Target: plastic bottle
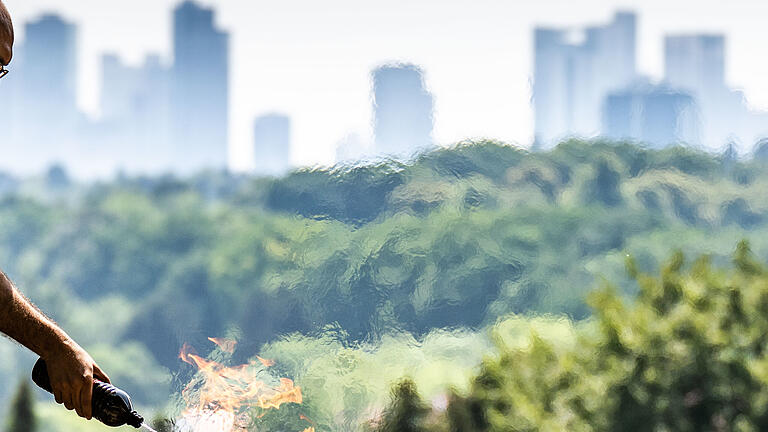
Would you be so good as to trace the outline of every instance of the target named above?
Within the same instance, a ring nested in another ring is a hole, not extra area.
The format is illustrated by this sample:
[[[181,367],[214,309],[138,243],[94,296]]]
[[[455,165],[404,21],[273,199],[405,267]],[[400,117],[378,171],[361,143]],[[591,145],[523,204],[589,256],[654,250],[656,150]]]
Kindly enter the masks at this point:
[[[141,428],[144,421],[143,417],[133,410],[131,400],[128,394],[122,390],[104,382],[94,379],[92,398],[92,413],[93,417],[108,426],[115,427],[122,426],[127,424],[136,428]],[[52,389],[46,363],[40,358],[34,366],[32,373],[33,382],[38,386],[52,394]]]

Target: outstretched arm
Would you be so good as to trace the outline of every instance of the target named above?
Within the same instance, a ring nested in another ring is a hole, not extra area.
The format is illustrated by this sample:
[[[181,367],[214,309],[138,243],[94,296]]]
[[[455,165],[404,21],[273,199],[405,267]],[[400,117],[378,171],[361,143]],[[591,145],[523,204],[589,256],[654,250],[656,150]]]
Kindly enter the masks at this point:
[[[37,354],[45,360],[56,401],[65,405],[67,409],[74,409],[81,417],[92,419],[91,402],[93,381],[93,377],[109,383],[109,379],[99,368],[89,354],[73,340],[53,321],[47,317],[19,292],[7,276],[0,271],[0,332],[4,333]]]

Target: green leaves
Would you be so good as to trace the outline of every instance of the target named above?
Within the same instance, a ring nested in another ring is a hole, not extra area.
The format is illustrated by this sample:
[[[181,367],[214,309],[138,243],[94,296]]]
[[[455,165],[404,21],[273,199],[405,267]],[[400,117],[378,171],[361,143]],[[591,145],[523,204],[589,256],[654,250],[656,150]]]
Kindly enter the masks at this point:
[[[453,398],[447,412],[429,425],[428,431],[543,431],[566,430],[601,431],[682,431],[763,430],[768,424],[768,369],[766,359],[768,316],[764,313],[768,294],[768,274],[754,259],[745,243],[741,243],[735,255],[736,267],[730,271],[715,270],[705,257],[688,266],[681,253],[673,254],[657,278],[637,273],[635,277],[642,281],[638,299],[628,305],[611,286],[606,286],[594,292],[589,299],[595,313],[591,324],[581,327],[577,335],[579,342],[571,346],[556,345],[533,336],[529,349],[505,348],[497,358],[486,360],[467,395]]]
[[[329,328],[340,328],[341,344],[378,343],[395,334],[408,334],[418,340],[446,328],[470,331],[492,327],[496,333],[511,332],[497,322],[512,314],[588,320],[591,335],[602,340],[600,368],[647,377],[651,385],[617,385],[615,404],[650,403],[669,375],[667,369],[636,365],[668,357],[686,359],[690,371],[697,371],[696,350],[717,349],[733,338],[762,354],[765,337],[753,335],[751,314],[768,315],[768,294],[746,289],[764,279],[760,262],[768,258],[768,203],[763,199],[768,182],[768,164],[724,159],[694,149],[676,148],[654,151],[630,144],[571,140],[548,152],[532,152],[493,141],[469,142],[423,154],[408,163],[389,161],[371,165],[307,169],[274,180],[212,172],[189,178],[123,178],[95,185],[60,184],[53,195],[25,183],[0,201],[0,263],[39,306],[86,344],[104,341],[125,351],[155,372],[177,368],[179,345],[240,329],[243,358],[289,334],[317,335]],[[517,406],[501,399],[487,420],[517,415],[524,430],[542,424],[561,426],[560,414],[573,431],[581,420],[605,424],[611,416],[596,409],[611,375],[587,382],[590,350],[564,355],[560,344],[534,368],[545,365],[553,374],[545,384],[569,396],[562,399],[542,397],[526,386],[532,402]],[[386,396],[382,379],[374,389],[356,384],[346,394],[334,393],[328,418],[340,412],[363,412],[362,400],[378,402]],[[483,399],[472,396],[468,412],[450,408],[457,419],[476,419]],[[664,265],[670,251],[678,248],[688,255],[709,257],[687,265],[680,254]],[[154,402],[143,380],[135,380],[139,401]],[[614,283],[595,294],[586,302],[587,293],[604,278]],[[344,367],[318,361],[314,376]],[[749,239],[755,256],[742,244],[731,261],[736,240]],[[566,345],[590,346],[590,338],[583,334]],[[667,351],[636,354],[647,343]],[[732,262],[737,271],[725,274],[714,269]],[[414,376],[420,388],[432,397],[431,386]],[[515,355],[507,360],[524,366],[527,357]],[[761,369],[757,362],[732,373]],[[549,411],[537,412],[537,403],[546,403]],[[725,313],[728,319],[700,318]],[[676,343],[666,342],[667,334],[675,335]]]

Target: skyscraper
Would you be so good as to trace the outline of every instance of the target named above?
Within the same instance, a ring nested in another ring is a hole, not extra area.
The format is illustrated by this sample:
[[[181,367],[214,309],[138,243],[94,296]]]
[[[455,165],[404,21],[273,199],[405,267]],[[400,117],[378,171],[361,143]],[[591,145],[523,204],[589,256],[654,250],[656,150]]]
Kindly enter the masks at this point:
[[[27,23],[25,27],[25,41],[18,51],[20,55],[15,64],[19,94],[14,103],[14,141],[24,146],[18,162],[25,164],[27,169],[39,168],[53,162],[75,162],[77,151],[76,133],[79,126],[80,118],[76,103],[77,83],[77,63],[76,26],[65,21],[57,15],[47,14]]]
[[[266,114],[255,119],[254,126],[254,151],[256,168],[255,172],[259,174],[278,176],[286,173],[291,167],[290,155],[291,141],[291,125],[290,118],[286,116],[278,114]]]
[[[694,100],[689,94],[668,87],[649,84],[639,84],[624,90],[610,93],[605,100],[603,116],[603,136],[620,141],[627,139],[640,142],[655,148],[662,148],[671,144],[698,144],[699,135],[698,109]]]
[[[713,149],[721,147],[736,137],[748,139],[749,132],[745,127],[744,121],[748,116],[748,110],[742,100],[742,95],[729,89],[725,81],[726,41],[724,35],[710,34],[692,34],[690,35],[674,35],[665,37],[665,81],[671,85],[689,92],[695,97],[701,109],[702,133],[702,141],[705,146]]]
[[[682,35],[666,36],[665,41],[665,78],[668,84],[701,96],[705,98],[709,98],[726,89],[725,76],[725,37],[721,35]]]
[[[192,1],[184,1],[173,12],[173,48],[174,60],[171,72],[171,82],[172,142],[178,170],[187,172],[205,168],[225,168],[227,164],[228,141],[229,69],[229,34],[214,27],[214,10],[200,6]]]
[[[127,65],[117,56],[109,54],[102,57],[101,126],[103,133],[100,138],[104,150],[112,155],[118,167],[132,171],[156,171],[171,168],[173,160],[169,147],[169,70],[157,55],[147,55],[143,64],[137,67]]]
[[[432,144],[433,117],[434,103],[432,95],[426,90],[422,70],[416,66],[411,64],[384,65],[373,71],[374,119],[375,151],[381,154],[397,157],[407,157]]]
[[[572,135],[589,137],[600,133],[601,123],[601,107],[607,94],[630,85],[636,78],[636,17],[634,13],[618,12],[611,23],[604,26],[589,27],[579,34],[563,29],[537,28],[534,34],[534,84],[533,89],[536,145],[544,148],[556,145],[557,141]],[[574,42],[574,36],[581,36],[584,41]]]

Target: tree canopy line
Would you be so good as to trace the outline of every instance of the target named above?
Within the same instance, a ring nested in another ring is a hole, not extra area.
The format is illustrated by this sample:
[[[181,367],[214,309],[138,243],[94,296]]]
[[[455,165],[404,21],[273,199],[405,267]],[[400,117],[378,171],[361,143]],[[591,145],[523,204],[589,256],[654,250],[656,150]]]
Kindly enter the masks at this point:
[[[742,243],[735,254],[733,270],[715,270],[706,255],[686,265],[682,252],[675,254],[657,276],[636,273],[633,261],[628,265],[640,288],[636,301],[630,304],[622,300],[616,287],[607,284],[590,295],[594,316],[576,334],[577,342],[566,346],[553,344],[533,334],[529,345],[524,348],[500,348],[498,356],[485,360],[466,394],[452,393],[446,407],[436,412],[421,397],[412,381],[406,379],[394,387],[390,406],[373,425],[372,430],[383,432],[472,431],[760,431],[768,429],[768,351],[768,270],[749,253],[746,243]]]
[[[714,268],[727,268],[737,241],[748,238],[757,260],[768,259],[768,203],[763,199],[768,181],[768,160],[759,153],[740,160],[731,151],[719,155],[682,147],[652,150],[630,143],[570,141],[546,152],[531,152],[492,141],[467,143],[419,155],[410,162],[384,161],[375,164],[299,170],[277,180],[222,173],[203,173],[192,178],[120,176],[113,181],[83,185],[70,181],[59,168],[39,181],[20,181],[4,176],[0,206],[0,263],[21,288],[89,349],[113,378],[145,406],[160,406],[185,372],[176,355],[184,341],[205,348],[207,337],[236,334],[241,343],[233,361],[245,361],[259,352],[272,353],[288,372],[305,375],[308,406],[322,430],[355,430],[370,413],[370,407],[312,402],[312,391],[321,392],[320,377],[342,366],[321,354],[328,350],[371,368],[390,356],[385,349],[434,359],[462,355],[451,346],[494,353],[493,337],[477,343],[475,335],[543,316],[583,323],[598,318],[604,305],[589,306],[586,295],[602,280],[614,282],[617,299],[642,297],[643,287],[625,271],[625,258],[631,254],[637,274],[657,272],[672,251],[678,248],[690,256],[709,255]],[[447,413],[486,419],[489,430],[542,430],[545,414],[534,414],[535,394],[526,401],[531,429],[505,429],[490,421],[503,414],[467,407],[473,395],[452,397]],[[386,400],[386,391],[361,384],[367,375],[348,365],[360,387],[340,389],[371,403]],[[416,385],[404,384],[397,390],[411,398],[425,384],[414,377]],[[558,334],[582,334],[581,324],[559,324]],[[462,364],[467,382],[482,353]],[[0,367],[2,379],[17,381],[16,369]],[[476,378],[465,391],[480,395]],[[517,356],[545,355],[537,347]],[[520,391],[502,377],[504,391]],[[553,404],[562,403],[555,396],[540,396]],[[584,331],[600,343],[600,333]],[[19,365],[31,361],[19,353]],[[437,384],[428,393],[439,394]]]

